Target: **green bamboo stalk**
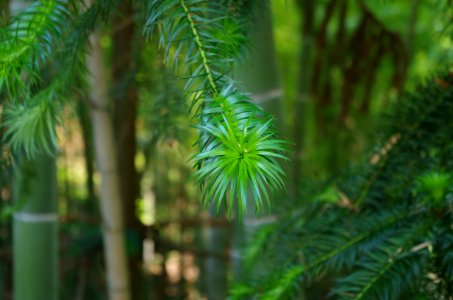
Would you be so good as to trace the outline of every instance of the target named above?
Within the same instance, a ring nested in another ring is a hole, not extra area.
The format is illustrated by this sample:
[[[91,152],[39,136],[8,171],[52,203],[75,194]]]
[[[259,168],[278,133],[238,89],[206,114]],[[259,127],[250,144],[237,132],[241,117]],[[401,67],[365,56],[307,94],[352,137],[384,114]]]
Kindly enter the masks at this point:
[[[14,197],[19,209],[14,215],[13,226],[13,256],[14,268],[13,272],[14,284],[14,299],[21,300],[58,300],[58,225],[55,158],[43,153],[32,160],[24,158],[20,159],[15,175],[15,184]]]

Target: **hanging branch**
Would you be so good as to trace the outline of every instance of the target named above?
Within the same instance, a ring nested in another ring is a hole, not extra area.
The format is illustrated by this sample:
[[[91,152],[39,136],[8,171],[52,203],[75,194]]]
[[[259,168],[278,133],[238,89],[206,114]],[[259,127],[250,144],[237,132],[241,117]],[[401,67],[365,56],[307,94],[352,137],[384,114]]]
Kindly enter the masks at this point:
[[[202,190],[202,200],[204,204],[213,201],[219,212],[223,201],[231,217],[234,199],[238,200],[239,214],[243,215],[246,209],[250,191],[258,212],[264,208],[263,199],[270,205],[270,193],[284,186],[283,178],[284,173],[276,159],[286,159],[284,155],[286,149],[285,142],[277,138],[273,118],[252,102],[248,96],[237,91],[234,82],[225,72],[229,70],[243,39],[240,33],[241,24],[227,12],[229,8],[221,3],[213,3],[206,1],[173,0],[148,4],[145,31],[149,36],[157,25],[160,31],[160,43],[165,49],[166,59],[186,80],[185,92],[187,97],[191,97],[199,134],[198,145],[201,151],[191,159],[197,169],[193,176]],[[183,56],[183,66],[177,65]]]

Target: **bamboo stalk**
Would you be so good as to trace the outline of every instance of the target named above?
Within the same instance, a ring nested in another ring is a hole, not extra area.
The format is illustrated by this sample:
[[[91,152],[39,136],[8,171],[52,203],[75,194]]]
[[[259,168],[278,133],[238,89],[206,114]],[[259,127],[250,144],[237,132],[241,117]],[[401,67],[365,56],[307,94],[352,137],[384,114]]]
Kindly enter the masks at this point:
[[[130,291],[128,279],[128,272],[124,232],[124,225],[119,186],[119,174],[117,166],[113,133],[113,126],[112,121],[107,109],[109,102],[107,94],[107,77],[103,63],[104,59],[103,50],[99,44],[100,38],[100,32],[96,31],[90,38],[92,49],[91,54],[87,58],[88,67],[91,74],[90,80],[91,84],[90,98],[91,102],[91,117],[92,121],[95,155],[98,171],[100,175],[100,202],[103,225],[104,252],[105,258],[109,300],[126,300],[130,299]]]
[[[55,158],[48,155],[42,154],[31,160],[24,158],[20,159],[15,175],[15,184],[14,197],[19,210],[14,214],[13,227],[13,254],[14,299],[21,300],[58,300],[58,226]]]

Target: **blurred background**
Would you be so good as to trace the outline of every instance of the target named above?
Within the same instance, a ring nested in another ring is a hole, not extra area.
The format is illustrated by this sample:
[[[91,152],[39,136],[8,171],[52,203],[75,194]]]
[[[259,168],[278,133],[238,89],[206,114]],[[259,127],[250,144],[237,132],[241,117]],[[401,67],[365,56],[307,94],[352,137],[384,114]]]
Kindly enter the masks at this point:
[[[452,19],[451,2],[444,0],[318,0],[271,0],[255,8],[255,20],[248,30],[248,49],[233,72],[234,76],[255,101],[277,117],[280,135],[292,142],[291,163],[286,166],[288,176],[287,191],[274,197],[274,210],[257,217],[252,210],[244,221],[228,220],[224,214],[216,215],[214,209],[201,207],[198,190],[190,179],[193,167],[186,161],[197,151],[192,146],[197,137],[187,108],[181,102],[183,84],[163,62],[163,55],[156,45],[138,38],[142,33],[129,22],[137,14],[130,3],[121,4],[122,24],[113,17],[103,30],[101,41],[110,75],[111,112],[114,118],[117,158],[121,175],[120,186],[126,224],[127,251],[132,274],[135,299],[226,299],[231,281],[241,277],[245,245],[256,228],[275,221],[282,203],[300,198],[306,182],[320,182],[335,177],[372,145],[376,125],[388,108],[398,102],[402,94],[413,91],[418,83],[439,70],[445,70],[453,61]],[[57,172],[59,226],[59,262],[60,299],[105,299],[105,279],[97,185],[100,179],[94,161],[88,101],[81,94],[62,109],[62,125],[57,129],[59,141]],[[12,217],[15,207],[12,197],[11,168],[2,169],[0,201],[0,299],[12,299]],[[8,4],[12,14],[28,3],[24,1],[1,1],[4,17]]]

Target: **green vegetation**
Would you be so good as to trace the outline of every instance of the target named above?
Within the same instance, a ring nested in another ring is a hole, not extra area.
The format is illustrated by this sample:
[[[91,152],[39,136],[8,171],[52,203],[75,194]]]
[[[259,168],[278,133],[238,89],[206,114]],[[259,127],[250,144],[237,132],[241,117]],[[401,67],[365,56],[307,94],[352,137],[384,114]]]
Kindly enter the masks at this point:
[[[286,212],[280,214],[278,223],[263,228],[252,242],[247,259],[253,275],[248,284],[236,286],[232,294],[238,298],[248,298],[260,291],[258,299],[286,299],[304,287],[315,286],[307,294],[308,299],[320,298],[319,293],[327,292],[338,299],[447,299],[452,292],[452,266],[453,236],[451,231],[453,183],[451,170],[453,162],[452,149],[453,78],[450,73],[431,80],[424,86],[419,88],[403,102],[394,108],[394,112],[382,126],[379,141],[364,162],[354,166],[337,179],[312,190],[303,196],[308,203],[287,208]],[[272,274],[252,270],[267,270],[279,265],[279,272]]]
[[[452,4],[450,0],[379,1],[375,0],[214,0],[4,0],[0,2],[0,244],[0,299],[224,299],[229,295],[233,299],[449,299],[453,293],[453,236],[452,232],[453,150]]]

